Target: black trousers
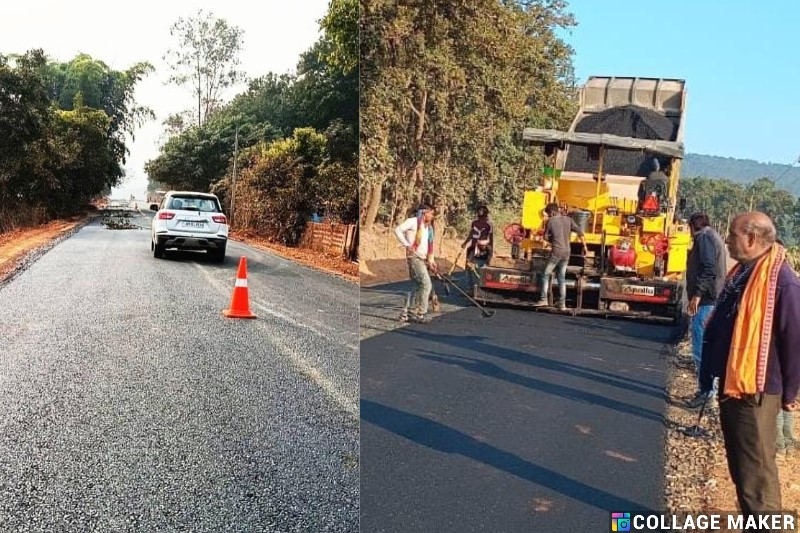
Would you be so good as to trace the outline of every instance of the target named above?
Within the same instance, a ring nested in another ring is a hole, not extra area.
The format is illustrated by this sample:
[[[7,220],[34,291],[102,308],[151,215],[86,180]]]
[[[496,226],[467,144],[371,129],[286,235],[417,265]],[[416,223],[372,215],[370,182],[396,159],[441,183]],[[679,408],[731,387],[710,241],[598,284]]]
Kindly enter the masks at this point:
[[[776,512],[781,511],[781,495],[776,458],[776,419],[781,406],[781,395],[762,394],[740,399],[720,396],[720,421],[724,439],[729,472],[734,483],[741,512],[745,514],[754,514]]]

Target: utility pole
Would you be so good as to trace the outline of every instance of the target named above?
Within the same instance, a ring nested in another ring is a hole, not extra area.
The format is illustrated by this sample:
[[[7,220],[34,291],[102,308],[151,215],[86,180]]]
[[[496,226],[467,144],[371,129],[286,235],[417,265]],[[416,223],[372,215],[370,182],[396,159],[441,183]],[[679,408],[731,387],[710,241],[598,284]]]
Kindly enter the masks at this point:
[[[230,224],[231,228],[233,227],[236,186],[237,167],[238,151],[238,137],[239,127],[238,123],[236,127],[235,138],[234,158],[233,167],[232,183],[231,192],[230,219]]]

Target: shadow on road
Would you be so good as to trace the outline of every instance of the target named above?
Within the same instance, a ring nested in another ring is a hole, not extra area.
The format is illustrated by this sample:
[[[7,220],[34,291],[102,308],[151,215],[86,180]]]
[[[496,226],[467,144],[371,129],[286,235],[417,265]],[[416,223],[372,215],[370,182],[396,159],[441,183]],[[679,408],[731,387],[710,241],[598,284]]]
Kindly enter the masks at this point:
[[[466,357],[454,355],[437,354],[433,352],[422,351],[418,357],[427,360],[439,363],[458,366],[468,371],[488,377],[542,392],[565,399],[582,402],[592,405],[596,405],[627,414],[645,418],[657,422],[664,422],[663,414],[622,402],[597,394],[543,380],[525,376],[507,371],[494,364]]]
[[[521,523],[530,526],[527,530],[577,531],[608,520],[607,510],[659,508],[663,501],[663,488],[666,393],[666,353],[674,336],[674,328],[592,317],[576,317],[500,308],[492,319],[483,319],[479,311],[465,302],[425,324],[408,325],[361,340],[362,489],[369,495],[362,503],[362,523],[389,531],[430,530],[461,531],[466,524],[479,530],[520,531]],[[362,290],[362,310],[365,297],[370,306],[361,313],[361,327],[381,327],[381,321],[406,284]],[[478,517],[476,506],[491,493],[492,512]],[[530,511],[531,501],[547,500],[547,512]],[[409,486],[407,496],[396,498],[399,487]],[[396,517],[383,522],[378,517]]]
[[[421,445],[443,453],[461,455],[547,488],[571,498],[602,509],[623,509],[627,511],[649,511],[639,504],[569,478],[557,472],[526,461],[515,455],[480,441],[464,433],[429,419],[371,401],[362,399],[360,405],[361,419]]]
[[[397,330],[397,334],[408,335],[426,341],[441,343],[509,361],[567,374],[623,389],[628,391],[663,399],[667,399],[663,386],[657,385],[633,378],[559,360],[540,356],[530,351],[525,352],[486,342],[488,338],[477,336],[459,336],[435,333],[430,331],[419,329],[406,328]]]

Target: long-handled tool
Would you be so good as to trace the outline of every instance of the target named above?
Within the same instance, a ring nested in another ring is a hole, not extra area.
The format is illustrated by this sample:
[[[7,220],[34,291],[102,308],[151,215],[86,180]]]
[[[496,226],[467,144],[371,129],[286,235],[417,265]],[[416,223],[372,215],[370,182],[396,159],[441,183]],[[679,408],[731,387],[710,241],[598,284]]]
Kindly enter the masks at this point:
[[[697,422],[695,425],[688,427],[681,431],[687,436],[692,437],[703,437],[708,435],[707,431],[699,425],[704,413],[709,397],[707,394],[701,407]]]
[[[457,265],[460,258],[464,252],[466,248],[462,248],[457,255],[451,266],[450,270],[448,271],[447,276],[451,276],[453,273]]]
[[[441,280],[445,282],[446,284],[451,285],[459,291],[463,295],[473,304],[480,309],[484,317],[488,318],[494,316],[495,312],[496,311],[488,309],[482,305],[459,286],[451,279],[447,276],[439,273],[435,273],[436,277]]]
[[[459,260],[465,249],[463,247],[457,255],[450,268],[447,274],[448,277],[452,275],[457,265]],[[445,283],[443,283],[444,288],[446,296],[449,297],[451,293],[449,286]]]

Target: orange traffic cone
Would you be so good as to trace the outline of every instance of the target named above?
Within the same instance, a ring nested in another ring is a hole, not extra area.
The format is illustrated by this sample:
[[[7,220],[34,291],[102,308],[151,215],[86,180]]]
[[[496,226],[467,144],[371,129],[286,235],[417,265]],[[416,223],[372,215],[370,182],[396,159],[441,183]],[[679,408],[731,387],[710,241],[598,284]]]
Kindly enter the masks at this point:
[[[241,256],[234,289],[230,306],[230,308],[222,312],[224,316],[231,318],[257,318],[257,316],[251,312],[249,304],[249,296],[247,284],[247,276],[246,257]]]

